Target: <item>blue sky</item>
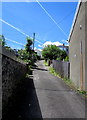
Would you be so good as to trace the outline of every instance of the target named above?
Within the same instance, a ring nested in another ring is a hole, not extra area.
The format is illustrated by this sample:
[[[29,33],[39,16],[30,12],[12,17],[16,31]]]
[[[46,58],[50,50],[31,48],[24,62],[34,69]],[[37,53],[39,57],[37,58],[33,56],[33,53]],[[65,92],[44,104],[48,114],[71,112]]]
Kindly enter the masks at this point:
[[[66,37],[64,34],[57,26],[49,17],[46,13],[40,6],[37,2],[3,2],[2,5],[2,19],[9,23],[10,24],[20,29],[25,33],[32,37],[34,32],[36,33],[36,39],[40,41],[43,44],[48,41],[55,42],[65,43],[66,44],[65,40],[67,40],[69,35],[72,23],[76,9],[77,5],[77,2],[41,2],[41,4],[45,9],[52,17],[58,24],[67,35]],[[2,26],[2,32],[6,39],[7,38],[23,44],[25,45],[26,43],[26,36],[25,36],[9,26],[7,24],[3,23]],[[6,41],[8,45],[9,46],[10,46],[17,49],[23,48],[23,46],[9,41]],[[42,48],[38,46],[42,45],[39,42],[35,41],[35,47],[39,49],[39,48],[41,49]]]

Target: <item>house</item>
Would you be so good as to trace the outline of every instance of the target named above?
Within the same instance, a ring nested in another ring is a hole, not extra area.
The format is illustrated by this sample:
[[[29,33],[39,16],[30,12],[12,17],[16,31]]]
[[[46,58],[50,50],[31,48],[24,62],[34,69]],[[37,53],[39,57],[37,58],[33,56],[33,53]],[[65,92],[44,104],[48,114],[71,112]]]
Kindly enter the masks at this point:
[[[37,52],[37,55],[41,57],[42,57],[42,50],[40,49],[35,49],[35,52]]]
[[[66,51],[67,55],[69,54],[69,46],[64,44],[60,45],[57,47],[60,48],[62,50]]]
[[[71,30],[68,40],[69,40],[69,51],[70,67],[70,78],[75,85],[78,89],[87,91],[87,24],[86,26],[87,18],[87,12],[86,14],[87,8],[87,2],[81,2],[81,0],[78,4],[77,10],[75,16],[73,24]]]

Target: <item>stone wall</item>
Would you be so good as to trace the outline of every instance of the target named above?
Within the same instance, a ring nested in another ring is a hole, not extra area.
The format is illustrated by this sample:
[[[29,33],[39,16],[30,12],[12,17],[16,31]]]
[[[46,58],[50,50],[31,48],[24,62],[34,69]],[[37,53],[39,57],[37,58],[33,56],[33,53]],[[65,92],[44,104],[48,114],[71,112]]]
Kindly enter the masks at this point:
[[[0,120],[1,120],[2,116],[2,55],[0,53]],[[0,50],[1,51],[2,51],[1,47]]]
[[[18,85],[22,83],[24,77],[25,77],[27,70],[26,64],[22,62],[20,62],[17,60],[16,59],[14,52],[12,56],[12,53],[8,50],[6,50],[4,47],[2,50],[2,54],[1,52],[0,54],[2,57],[2,66],[1,65],[0,68],[2,67],[2,92],[3,92],[2,95],[2,100],[3,110],[4,110],[9,101],[9,100],[13,95],[14,97],[18,88]],[[7,51],[7,55],[6,54]],[[11,54],[11,58],[10,56]]]

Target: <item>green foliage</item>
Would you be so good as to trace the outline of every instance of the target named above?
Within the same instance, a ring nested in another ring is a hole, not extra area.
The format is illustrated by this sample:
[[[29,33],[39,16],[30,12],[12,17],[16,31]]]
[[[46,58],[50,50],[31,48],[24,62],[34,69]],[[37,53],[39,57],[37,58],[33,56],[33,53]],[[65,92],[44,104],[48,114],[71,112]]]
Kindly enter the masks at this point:
[[[63,61],[69,61],[69,56],[66,56],[65,60]]]
[[[60,78],[71,88],[77,92],[83,95],[87,98],[87,91],[80,90],[76,88],[74,84],[70,79],[66,78],[61,78],[60,74],[55,71],[51,66],[49,69],[50,73],[54,75],[55,76],[59,77]]]
[[[19,58],[27,62],[28,62],[29,55],[25,49],[24,50],[22,49],[20,50],[18,50]]]
[[[87,91],[78,91],[82,94],[87,94]]]
[[[60,61],[61,59],[61,57],[57,57],[59,58],[55,59]]]
[[[5,46],[6,49],[11,50],[12,50],[12,48],[7,46]]]
[[[60,60],[64,60],[67,56],[67,55],[66,51],[62,50],[61,49],[60,57],[59,55]]]
[[[44,62],[44,65],[47,66],[48,66],[48,64],[45,60]]]
[[[71,80],[67,78],[63,78],[64,81],[69,85],[73,85],[72,81]]]
[[[50,60],[55,59],[60,55],[61,51],[56,45],[48,45],[48,46],[44,48],[42,52],[42,55],[46,61],[47,60],[49,59]]]
[[[31,38],[29,37],[27,37],[27,43],[25,47],[25,50],[30,53],[33,52],[31,50],[31,46],[33,43]]]
[[[0,45],[5,46],[6,44],[5,39],[3,35],[0,35]]]
[[[81,90],[78,89],[77,92],[83,95],[85,95],[86,99],[87,97],[87,91]]]
[[[69,59],[65,57],[67,57],[67,55],[66,51],[60,49],[55,45],[48,45],[48,46],[44,48],[42,52],[42,56],[44,57],[45,61],[50,60],[54,60],[52,59],[56,60],[60,60]]]
[[[25,45],[25,49],[18,50],[19,58],[31,64],[32,62],[32,55],[34,51],[33,51],[31,47],[32,43],[33,43],[31,38],[27,37],[26,40],[27,38],[27,44]]]
[[[50,73],[54,75],[55,76],[60,77],[60,74],[56,72],[53,68],[54,67],[50,67],[49,69]]]

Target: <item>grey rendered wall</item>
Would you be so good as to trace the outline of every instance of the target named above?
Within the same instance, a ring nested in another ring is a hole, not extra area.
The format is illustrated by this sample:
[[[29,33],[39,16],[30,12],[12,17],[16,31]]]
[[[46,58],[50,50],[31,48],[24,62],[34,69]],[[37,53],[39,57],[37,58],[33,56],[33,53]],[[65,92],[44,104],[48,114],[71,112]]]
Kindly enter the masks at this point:
[[[73,81],[77,88],[81,89],[83,86],[84,91],[85,89],[85,3],[82,3],[80,8],[76,22],[74,28],[72,35],[70,39],[70,44],[69,49],[70,51],[69,50],[70,65],[70,79]],[[81,53],[81,40],[82,42],[82,56]],[[82,27],[83,28],[80,28],[80,24]]]
[[[85,89],[87,92],[87,1],[85,4]]]

